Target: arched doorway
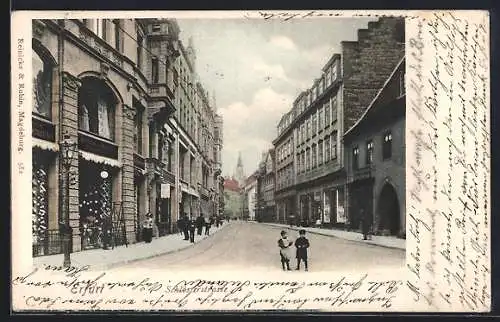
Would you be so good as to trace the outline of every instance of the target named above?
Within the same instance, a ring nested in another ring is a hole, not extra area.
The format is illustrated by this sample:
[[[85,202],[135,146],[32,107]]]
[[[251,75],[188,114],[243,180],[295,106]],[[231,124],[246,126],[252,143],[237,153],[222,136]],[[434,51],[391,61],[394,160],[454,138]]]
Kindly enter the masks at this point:
[[[398,197],[394,188],[390,183],[386,183],[383,187],[379,196],[378,200],[377,211],[379,219],[379,227],[378,227],[380,231],[388,231],[392,235],[397,235],[399,232],[401,223]]]

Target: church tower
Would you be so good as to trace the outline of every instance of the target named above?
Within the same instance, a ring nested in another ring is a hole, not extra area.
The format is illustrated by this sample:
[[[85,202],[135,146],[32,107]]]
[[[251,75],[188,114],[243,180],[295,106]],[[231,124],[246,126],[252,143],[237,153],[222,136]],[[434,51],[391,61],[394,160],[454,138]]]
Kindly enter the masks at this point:
[[[237,164],[235,173],[234,177],[238,182],[241,187],[244,184],[245,176],[244,172],[242,159],[241,152],[239,152]]]

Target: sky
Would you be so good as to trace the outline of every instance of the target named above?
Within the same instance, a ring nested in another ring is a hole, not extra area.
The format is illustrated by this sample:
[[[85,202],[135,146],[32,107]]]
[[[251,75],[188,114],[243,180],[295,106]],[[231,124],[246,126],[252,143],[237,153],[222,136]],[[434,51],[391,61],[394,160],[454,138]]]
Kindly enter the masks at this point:
[[[256,19],[177,19],[181,32],[180,37],[185,47],[191,37],[196,53],[196,71],[202,84],[210,94],[215,94],[217,110],[224,120],[222,161],[224,176],[233,176],[239,154],[241,151],[245,174],[249,175],[257,169],[263,152],[272,146],[272,141],[277,135],[277,125],[282,115],[290,110],[295,99],[302,91],[311,87],[315,78],[321,77],[321,69],[335,53],[340,53],[340,41],[357,40],[357,29],[366,28],[368,22],[375,19],[357,18],[328,18],[292,19],[287,21]]]

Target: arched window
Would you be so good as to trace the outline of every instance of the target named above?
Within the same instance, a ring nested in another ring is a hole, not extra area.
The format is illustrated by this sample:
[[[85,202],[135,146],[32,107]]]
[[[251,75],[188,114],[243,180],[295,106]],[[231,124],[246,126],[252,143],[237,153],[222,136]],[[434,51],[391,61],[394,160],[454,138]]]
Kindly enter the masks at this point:
[[[33,80],[33,107],[32,111],[37,115],[47,119],[51,119],[51,102],[52,80],[52,71],[53,65],[49,61],[39,54],[37,50],[33,48],[32,62]]]
[[[116,108],[117,101],[110,88],[102,80],[91,77],[87,77],[82,80],[82,85],[78,94],[79,118],[79,129],[110,140],[114,140],[115,106]]]

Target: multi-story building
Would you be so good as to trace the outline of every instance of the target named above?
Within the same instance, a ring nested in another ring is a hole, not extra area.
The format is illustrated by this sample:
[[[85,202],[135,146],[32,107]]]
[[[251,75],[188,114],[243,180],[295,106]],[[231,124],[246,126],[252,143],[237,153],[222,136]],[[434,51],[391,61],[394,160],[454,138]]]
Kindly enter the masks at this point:
[[[256,217],[257,197],[257,184],[258,172],[256,171],[246,179],[244,184],[242,188],[244,203],[243,207],[244,209],[243,218],[249,220],[254,221]]]
[[[273,143],[275,147],[276,165],[276,178],[275,195],[276,203],[277,221],[281,223],[285,223],[296,216],[296,198],[295,179],[296,169],[294,165],[295,147],[296,138],[294,131],[289,130],[289,126],[297,115],[298,109],[294,108],[283,116],[278,124],[278,137]]]
[[[276,214],[275,195],[275,176],[276,172],[275,159],[275,151],[273,147],[267,151],[263,153],[259,167],[257,181],[257,201],[256,220],[260,222],[275,222],[277,218]]]
[[[278,125],[278,136],[273,142],[276,148],[284,148],[286,152],[286,143],[291,137],[293,142],[293,161],[294,176],[291,184],[287,184],[286,175],[278,173],[277,180],[280,184],[276,195],[285,197],[289,200],[295,197],[296,220],[306,225],[319,220],[325,225],[349,224],[347,202],[348,196],[342,139],[344,132],[352,126],[361,116],[400,60],[404,54],[404,18],[384,17],[375,22],[369,22],[367,29],[358,30],[358,41],[341,42],[342,54],[334,54],[323,68],[320,78],[315,79],[311,88],[301,93],[295,100],[292,108]],[[284,156],[277,167],[286,169],[293,162]],[[279,209],[294,209],[286,206],[287,202],[279,201]],[[285,211],[281,214],[291,215]]]
[[[224,178],[224,217],[228,218],[239,219],[243,217],[244,205],[243,201],[244,201],[241,187],[239,182],[234,178]]]
[[[140,241],[140,226],[147,212],[154,214],[157,236],[171,232],[180,212],[187,209],[199,214],[201,201],[194,207],[184,199],[184,191],[198,199],[214,191],[211,200],[218,201],[217,190],[220,175],[214,157],[222,149],[222,138],[214,145],[216,110],[203,96],[199,84],[197,92],[187,89],[188,80],[196,80],[194,68],[189,69],[189,77],[183,74],[186,70],[185,61],[193,60],[194,50],[184,49],[178,37],[180,31],[176,21],[171,19],[109,19],[55,20],[33,20],[33,188],[33,256],[61,252],[60,234],[63,206],[69,203],[69,226],[72,238],[72,252],[102,246],[104,225],[110,228],[114,245]],[[72,143],[77,154],[69,160],[62,142]],[[180,112],[187,110],[188,116],[199,115],[197,123],[180,117]],[[180,97],[189,97],[189,108],[180,108]],[[66,185],[64,166],[69,161],[69,181]],[[201,128],[205,129],[204,142],[196,135]],[[182,147],[189,151],[190,160],[182,152]]]
[[[403,58],[363,115],[344,135],[345,152],[349,197],[349,219],[352,228],[357,228],[362,219],[361,210],[372,224],[373,232],[376,234],[405,236],[405,122],[405,62]]]

